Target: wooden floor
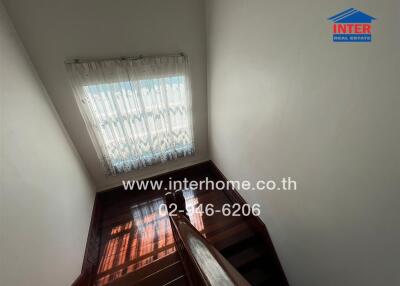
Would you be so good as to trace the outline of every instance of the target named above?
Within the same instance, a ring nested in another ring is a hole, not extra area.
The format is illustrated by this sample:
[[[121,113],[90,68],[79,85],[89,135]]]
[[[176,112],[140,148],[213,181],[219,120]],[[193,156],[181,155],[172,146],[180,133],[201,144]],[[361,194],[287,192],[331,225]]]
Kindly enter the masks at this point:
[[[101,229],[100,256],[94,285],[187,285],[182,266],[175,249],[174,240],[168,216],[160,211],[160,205],[164,204],[164,191],[116,191],[102,194],[101,198],[103,206],[100,225]],[[265,276],[262,266],[271,267],[271,263],[262,259],[263,255],[269,252],[261,245],[262,241],[248,224],[248,220],[242,217],[224,216],[218,213],[212,216],[196,213],[189,213],[190,221],[221,253],[227,257],[238,270],[244,270],[244,276],[249,280],[257,278],[253,285],[264,285]],[[223,204],[232,203],[224,191],[213,190],[185,189],[184,194],[188,209],[192,206],[205,205],[210,203],[214,205],[216,209],[221,209]],[[202,169],[202,172],[185,172],[182,177],[193,180],[200,180],[206,177],[212,180],[216,179],[213,172]],[[283,283],[273,285],[287,285]],[[251,263],[257,264],[255,268]],[[261,248],[252,247],[257,245]],[[174,179],[182,178],[178,176]]]

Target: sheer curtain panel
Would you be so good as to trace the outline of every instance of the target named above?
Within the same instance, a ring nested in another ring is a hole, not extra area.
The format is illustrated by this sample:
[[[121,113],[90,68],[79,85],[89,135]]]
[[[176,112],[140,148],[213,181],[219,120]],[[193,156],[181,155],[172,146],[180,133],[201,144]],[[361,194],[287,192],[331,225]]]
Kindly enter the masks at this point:
[[[188,156],[194,153],[192,118],[191,96],[187,57],[183,55],[174,56],[148,57],[136,59],[128,59],[85,61],[66,63],[76,100],[81,112],[100,161],[104,167],[106,173],[114,175],[184,156]]]

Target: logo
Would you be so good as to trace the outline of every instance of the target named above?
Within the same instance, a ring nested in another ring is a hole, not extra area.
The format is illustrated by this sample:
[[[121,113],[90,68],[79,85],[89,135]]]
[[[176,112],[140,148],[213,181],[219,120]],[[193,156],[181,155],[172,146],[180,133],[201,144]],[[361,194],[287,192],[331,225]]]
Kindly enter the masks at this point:
[[[364,13],[354,8],[350,8],[327,19],[333,23],[332,29],[333,35],[333,42],[371,42],[372,38],[371,29],[371,24],[373,20],[377,19]]]

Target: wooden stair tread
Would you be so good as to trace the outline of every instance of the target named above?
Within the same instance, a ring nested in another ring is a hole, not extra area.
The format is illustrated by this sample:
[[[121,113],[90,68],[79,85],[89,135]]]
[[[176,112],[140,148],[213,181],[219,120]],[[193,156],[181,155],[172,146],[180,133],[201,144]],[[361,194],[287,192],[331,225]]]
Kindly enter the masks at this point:
[[[139,268],[132,271],[127,271],[129,268],[129,266],[122,269],[121,268],[122,272],[127,272],[126,274],[107,284],[106,285],[120,286],[131,285],[132,283],[136,283],[149,277],[162,270],[166,269],[172,265],[174,265],[181,262],[177,253],[173,253],[166,256],[162,258],[156,260],[151,263]]]
[[[137,275],[142,271],[138,270],[121,277],[106,285],[111,286],[143,286],[164,285],[169,283],[184,275],[184,272],[181,261],[178,261],[162,268],[159,268],[155,271],[145,276],[143,275]]]
[[[188,282],[185,275],[182,275],[169,282],[163,285],[164,286],[186,286],[190,284]]]
[[[263,253],[258,249],[252,247],[248,247],[239,252],[235,253],[231,256],[227,258],[230,263],[236,268],[238,269],[243,266],[253,261],[262,257]]]
[[[218,233],[211,237],[207,237],[209,241],[213,244],[215,248],[222,252],[226,248],[236,244],[242,241],[250,238],[255,235],[246,223],[242,222],[225,230]]]
[[[267,283],[268,279],[268,274],[267,274],[260,268],[252,268],[252,269],[245,273],[242,273],[243,275],[250,284],[255,286],[268,285]],[[279,286],[279,284],[270,284],[274,286]]]
[[[284,286],[288,286],[287,282],[281,274],[277,264],[267,253],[263,253],[260,257],[255,259],[248,263],[238,268],[239,272],[253,285],[263,285]]]

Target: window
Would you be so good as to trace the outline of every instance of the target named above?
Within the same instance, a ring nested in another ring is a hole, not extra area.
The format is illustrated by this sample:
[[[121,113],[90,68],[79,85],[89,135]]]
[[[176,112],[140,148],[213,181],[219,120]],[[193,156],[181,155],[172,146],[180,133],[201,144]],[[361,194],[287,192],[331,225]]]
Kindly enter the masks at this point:
[[[193,154],[194,150],[192,124],[191,99],[187,69],[187,59],[183,56],[170,56],[164,57],[143,58],[136,60],[120,60],[92,61],[66,64],[71,76],[76,98],[100,160],[109,174],[117,174],[161,162]]]

